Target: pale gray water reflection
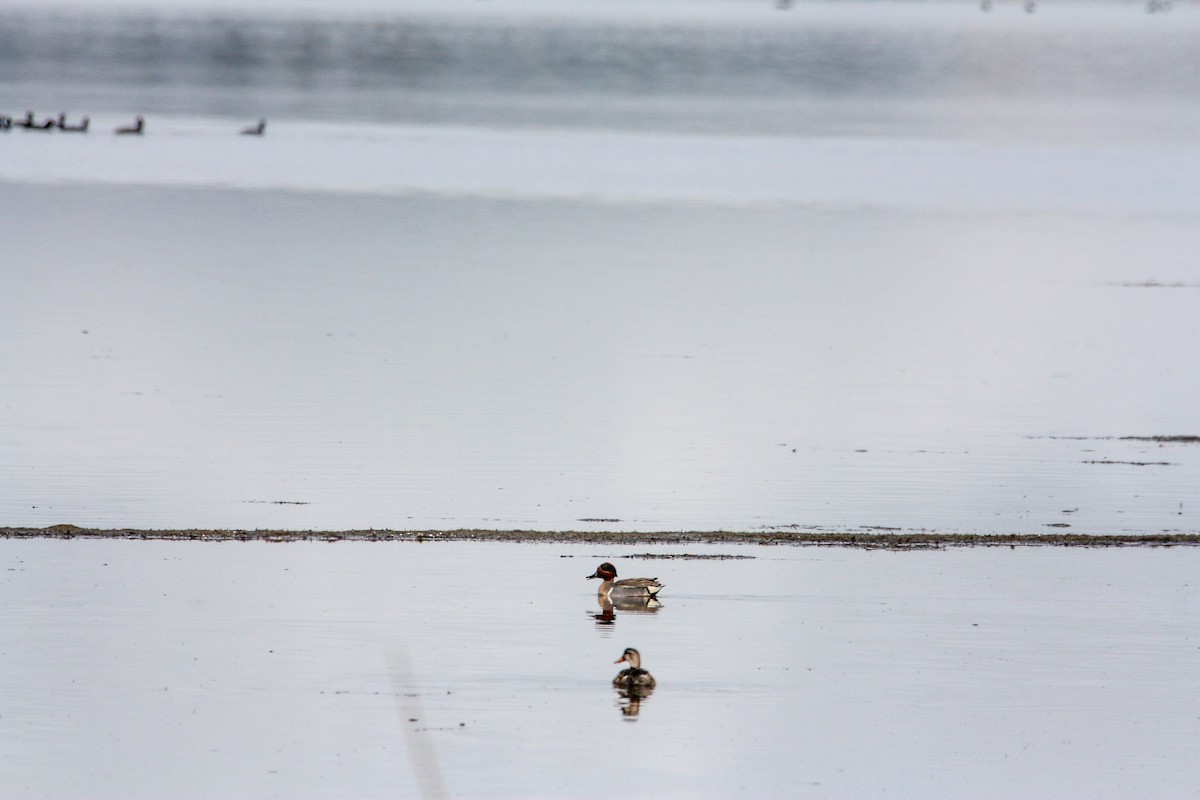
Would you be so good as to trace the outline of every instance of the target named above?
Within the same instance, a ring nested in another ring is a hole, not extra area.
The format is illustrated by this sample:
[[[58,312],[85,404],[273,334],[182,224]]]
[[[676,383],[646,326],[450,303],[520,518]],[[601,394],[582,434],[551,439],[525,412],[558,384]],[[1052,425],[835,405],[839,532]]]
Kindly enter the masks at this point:
[[[1200,744],[1199,549],[992,548],[902,552],[780,547],[544,545],[492,543],[226,542],[2,540],[0,552],[0,787],[19,798],[438,797],[514,798],[580,796],[580,787],[619,784],[635,794],[669,797],[948,797],[969,786],[972,798],[1188,797],[1200,791],[1193,760]],[[743,559],[675,559],[652,562],[672,593],[660,614],[620,614],[615,627],[584,624],[578,609],[595,598],[579,573],[598,559],[634,565],[648,549],[657,555],[745,555]],[[638,648],[657,684],[651,697],[622,696],[613,686],[614,659],[626,646]]]
[[[1,276],[0,518],[10,525],[335,529],[455,527],[633,529],[877,526],[1030,533],[1061,522],[1088,533],[1200,529],[1200,447],[1186,441],[1119,438],[1199,432],[1200,376],[1190,365],[1200,334],[1195,289],[1113,285],[1194,276],[1200,233],[1192,216],[984,213],[921,209],[766,207],[378,197],[210,190],[10,185],[0,233],[10,257]]]

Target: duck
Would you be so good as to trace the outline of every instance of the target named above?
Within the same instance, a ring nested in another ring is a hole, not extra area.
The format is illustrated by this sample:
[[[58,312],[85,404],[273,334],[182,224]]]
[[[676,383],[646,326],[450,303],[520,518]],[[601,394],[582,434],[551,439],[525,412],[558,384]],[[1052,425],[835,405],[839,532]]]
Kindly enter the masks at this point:
[[[240,135],[249,135],[260,136],[264,135],[266,124],[266,120],[260,118],[257,125],[240,130]]]
[[[144,129],[144,118],[140,115],[136,117],[134,125],[130,127],[120,127],[115,130],[115,134],[135,134],[139,135],[143,133]]]
[[[655,578],[634,578],[617,580],[617,571],[614,565],[609,562],[603,562],[592,575],[586,576],[587,580],[597,578],[602,580],[598,590],[598,596],[616,599],[644,599],[655,598],[664,585]]]
[[[85,116],[82,118],[81,122],[75,125],[70,125],[66,123],[66,113],[60,113],[57,122],[58,129],[67,132],[87,132],[90,122],[89,117]]]
[[[621,657],[613,663],[616,664],[624,662],[630,665],[613,678],[613,686],[623,690],[646,692],[655,688],[656,682],[652,675],[646,670],[641,668],[640,652],[633,648],[626,648]]]
[[[55,127],[56,123],[54,119],[49,118],[41,122],[37,122],[34,117],[34,112],[28,111],[24,119],[15,124],[27,130],[34,130],[47,131],[51,130]]]

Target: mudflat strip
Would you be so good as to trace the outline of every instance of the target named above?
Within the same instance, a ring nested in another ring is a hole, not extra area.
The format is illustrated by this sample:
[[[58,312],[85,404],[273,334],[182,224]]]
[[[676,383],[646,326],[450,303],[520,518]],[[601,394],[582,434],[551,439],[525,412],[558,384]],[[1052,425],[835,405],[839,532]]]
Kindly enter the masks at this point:
[[[1031,546],[1076,547],[1154,547],[1200,546],[1200,533],[1165,532],[1094,535],[1075,533],[1005,534],[969,534],[922,531],[824,531],[820,530],[747,532],[741,531],[546,531],[469,529],[447,530],[391,530],[379,529],[330,531],[170,529],[153,530],[84,528],[72,525],[56,525],[43,528],[0,527],[0,537],[11,539],[50,538],[64,539],[87,538],[223,541],[259,541],[280,542],[313,540],[336,541],[489,541],[522,543],[687,544],[750,544],[784,546],[827,546],[894,550],[962,547]]]

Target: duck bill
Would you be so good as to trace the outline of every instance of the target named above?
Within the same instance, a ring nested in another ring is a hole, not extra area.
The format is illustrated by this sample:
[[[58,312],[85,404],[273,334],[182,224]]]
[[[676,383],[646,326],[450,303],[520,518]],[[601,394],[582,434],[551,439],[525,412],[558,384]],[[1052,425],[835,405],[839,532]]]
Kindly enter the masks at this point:
[[[588,579],[597,579],[601,577],[598,573],[598,569],[597,572],[587,576],[584,576]]]

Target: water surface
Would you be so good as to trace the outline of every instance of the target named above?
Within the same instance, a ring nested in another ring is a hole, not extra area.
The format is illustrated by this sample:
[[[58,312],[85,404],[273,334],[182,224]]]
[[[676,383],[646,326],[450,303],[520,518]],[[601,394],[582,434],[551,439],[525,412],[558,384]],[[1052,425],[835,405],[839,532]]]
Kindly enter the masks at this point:
[[[970,785],[972,797],[1183,797],[1199,791],[1193,758],[1200,741],[1197,550],[965,549],[903,553],[764,547],[358,543],[214,543],[10,540],[1,542],[0,600],[7,610],[0,625],[0,786],[21,797],[507,797],[574,796],[597,784],[667,797],[946,796]],[[614,560],[624,575],[657,575],[667,586],[655,614],[618,613],[611,625],[596,622],[595,583],[584,580],[601,560]],[[630,717],[609,685],[624,647],[637,646],[659,685]],[[643,560],[629,557],[647,552],[753,556],[743,560]]]
[[[534,1],[293,10],[180,3],[61,12],[8,3],[0,17],[0,109],[93,116],[88,136],[11,131],[0,143],[0,242],[0,521],[9,525],[77,524],[96,527],[785,529],[789,526],[926,528],[972,532],[1034,532],[1061,525],[1082,533],[1200,531],[1200,446],[1174,438],[1200,435],[1200,379],[1191,367],[1200,339],[1200,137],[1200,17],[1189,3],[1161,16],[1134,4],[1046,4],[1031,16],[1006,3],[986,15],[972,4],[799,3],[788,13],[750,2],[576,4],[571,11]],[[145,137],[111,136],[137,112],[149,116]],[[234,135],[262,115],[271,118],[263,139]]]
[[[1186,275],[1200,230],[1163,220],[857,209],[757,208],[404,198],[81,186],[72,189],[13,187],[8,194],[23,211],[0,222],[15,258],[5,270],[3,502],[6,524],[85,523],[101,527],[581,527],[587,525],[663,529],[801,525],[930,527],[983,531],[1035,531],[1062,522],[1087,532],[1196,530],[1197,445],[1113,438],[1192,432],[1200,390],[1187,358],[1199,336],[1195,288],[1127,286],[1152,277]],[[16,221],[47,215],[70,224],[70,239]]]

